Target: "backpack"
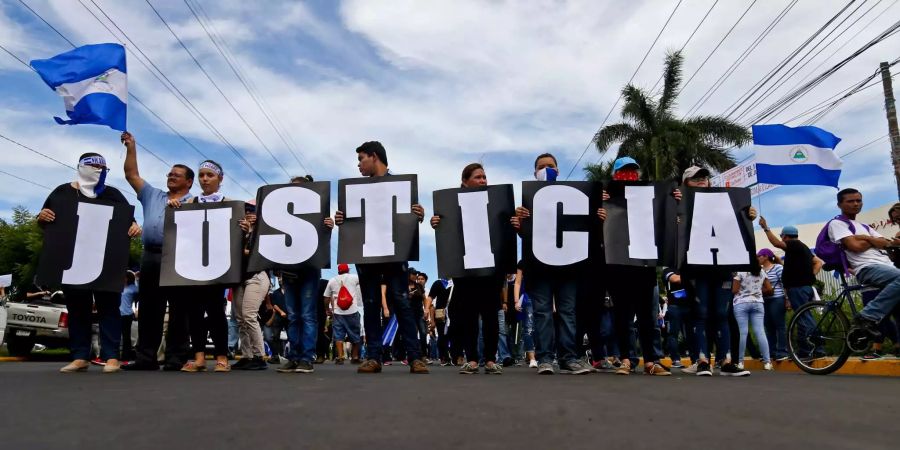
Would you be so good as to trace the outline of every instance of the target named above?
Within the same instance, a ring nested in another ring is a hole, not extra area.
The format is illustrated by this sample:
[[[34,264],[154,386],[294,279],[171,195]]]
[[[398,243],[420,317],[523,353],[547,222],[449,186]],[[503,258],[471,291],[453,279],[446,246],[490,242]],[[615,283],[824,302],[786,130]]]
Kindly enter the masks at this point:
[[[847,224],[850,232],[855,234],[856,230],[854,224],[846,217],[842,215],[838,215],[827,222],[817,237],[815,247],[815,255],[824,261],[826,270],[843,270],[844,274],[848,272],[848,265],[843,246],[839,243],[833,242],[829,237],[829,227],[832,220],[838,220]],[[865,229],[869,232],[871,231],[867,224],[862,224]]]
[[[354,299],[351,293],[344,284],[342,279],[341,286],[338,292],[337,302],[337,306],[343,310],[348,310],[353,305]]]

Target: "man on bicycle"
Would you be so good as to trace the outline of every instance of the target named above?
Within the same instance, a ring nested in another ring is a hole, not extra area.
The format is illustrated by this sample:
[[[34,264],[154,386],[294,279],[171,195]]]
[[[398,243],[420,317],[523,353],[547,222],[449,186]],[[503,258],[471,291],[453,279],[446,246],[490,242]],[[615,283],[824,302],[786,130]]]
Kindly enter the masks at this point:
[[[900,272],[887,255],[885,248],[898,246],[897,240],[885,238],[866,225],[855,220],[863,205],[862,195],[857,189],[847,188],[837,193],[838,206],[842,212],[843,220],[832,220],[829,225],[828,233],[831,240],[842,245],[849,264],[859,282],[866,285],[881,288],[880,293],[862,309],[855,319],[855,324],[873,339],[879,337],[878,323],[895,309],[900,301]]]

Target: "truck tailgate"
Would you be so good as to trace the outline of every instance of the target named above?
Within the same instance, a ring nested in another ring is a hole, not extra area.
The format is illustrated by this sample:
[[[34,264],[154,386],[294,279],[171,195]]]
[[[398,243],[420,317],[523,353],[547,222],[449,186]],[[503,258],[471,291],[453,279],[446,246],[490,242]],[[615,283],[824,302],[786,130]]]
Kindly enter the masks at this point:
[[[21,327],[34,328],[57,329],[61,314],[65,312],[65,308],[53,306],[10,302],[8,305],[7,327]]]

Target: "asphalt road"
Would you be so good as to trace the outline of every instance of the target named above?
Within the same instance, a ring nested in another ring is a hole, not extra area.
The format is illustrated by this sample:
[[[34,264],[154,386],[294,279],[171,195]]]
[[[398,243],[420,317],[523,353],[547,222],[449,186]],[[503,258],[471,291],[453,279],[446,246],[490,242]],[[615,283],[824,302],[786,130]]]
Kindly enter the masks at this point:
[[[406,366],[392,365],[379,375],[357,375],[354,366],[317,365],[315,374],[280,374],[271,369],[265,372],[197,373],[124,373],[105,375],[95,366],[87,373],[61,374],[56,371],[64,363],[14,362],[0,364],[3,400],[0,414],[0,449],[70,448],[193,449],[222,448],[393,448],[397,449],[486,448],[771,448],[898,449],[900,438],[895,427],[900,411],[900,379],[881,377],[826,376],[757,372],[748,378],[677,376],[663,378],[635,375],[625,377],[608,374],[539,376],[527,368],[508,368],[502,376],[460,375],[451,367],[433,367],[430,375],[410,375]]]

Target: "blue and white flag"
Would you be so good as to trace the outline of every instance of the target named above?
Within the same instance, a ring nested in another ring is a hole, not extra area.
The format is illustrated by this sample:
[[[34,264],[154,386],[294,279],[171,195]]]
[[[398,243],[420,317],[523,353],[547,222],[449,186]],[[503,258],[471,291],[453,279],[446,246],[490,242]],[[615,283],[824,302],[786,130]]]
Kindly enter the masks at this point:
[[[47,84],[63,97],[66,111],[70,120],[66,121],[58,117],[54,117],[57,123],[70,125],[81,124],[93,124],[106,125],[113,129],[121,131],[126,131],[127,99],[127,78],[125,49],[122,45],[109,43],[83,46],[45,60],[33,60],[30,64]]]
[[[806,126],[793,128],[779,124],[774,125],[752,125],[753,140],[755,145],[757,177],[758,183],[781,185],[820,185],[838,187],[839,180],[843,163],[834,150],[841,139],[826,131],[812,126]]]
[[[382,344],[383,346],[388,347],[392,346],[398,330],[398,323],[396,315],[392,315],[389,320],[388,325],[383,329]]]

